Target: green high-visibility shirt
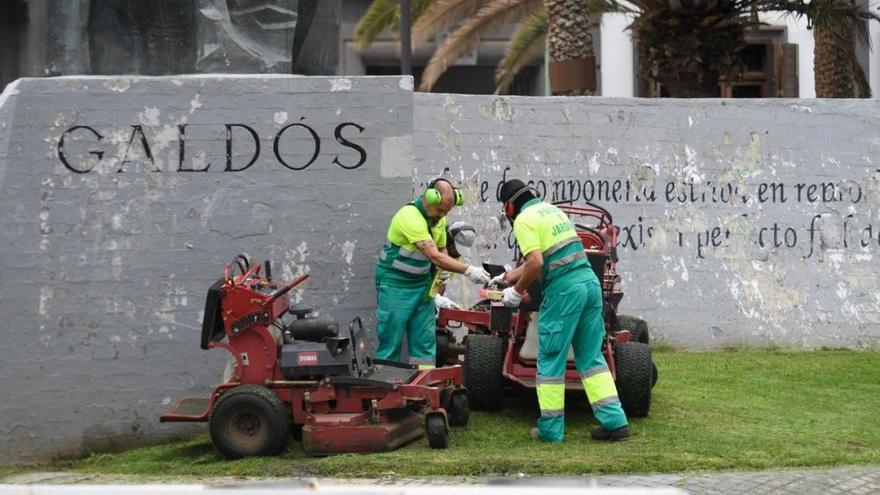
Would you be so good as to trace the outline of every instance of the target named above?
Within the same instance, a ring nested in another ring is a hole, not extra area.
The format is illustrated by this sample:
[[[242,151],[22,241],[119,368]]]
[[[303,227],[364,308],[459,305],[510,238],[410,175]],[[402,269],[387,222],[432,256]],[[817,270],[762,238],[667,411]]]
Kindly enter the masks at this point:
[[[573,284],[586,282],[596,278],[584,253],[582,244],[569,217],[556,206],[533,199],[524,205],[514,222],[513,231],[520,251],[524,257],[537,250],[541,250],[544,261],[542,269],[542,285],[544,291],[562,289]]]
[[[403,206],[393,217],[388,230],[386,244],[380,253],[375,272],[375,280],[377,285],[381,283],[394,286],[409,287],[427,286],[431,283],[432,273],[432,265],[428,258],[417,249],[416,243],[433,239],[439,249],[446,247],[446,218],[442,218],[429,230],[427,215],[422,209],[421,198],[417,198],[413,203]]]

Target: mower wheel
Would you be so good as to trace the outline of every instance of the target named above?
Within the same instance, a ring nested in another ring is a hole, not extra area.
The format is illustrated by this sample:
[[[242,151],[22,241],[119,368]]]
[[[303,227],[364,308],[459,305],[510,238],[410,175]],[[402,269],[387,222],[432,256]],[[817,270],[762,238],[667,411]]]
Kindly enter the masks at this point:
[[[656,385],[658,378],[658,370],[655,363],[652,362],[652,388]]]
[[[224,393],[218,401],[209,419],[209,430],[212,441],[222,456],[228,459],[236,459],[248,456],[264,456],[278,454],[285,448],[291,426],[291,418],[283,402],[271,391],[263,386],[242,385]]]
[[[447,411],[448,419],[450,426],[466,426],[469,419],[470,408],[467,394],[465,390],[458,389],[452,392]]]
[[[464,368],[464,383],[468,390],[469,405],[476,410],[499,410],[502,404],[501,398],[504,384],[503,375],[503,365],[505,349],[504,340],[497,336],[477,334],[472,334],[466,337]]]
[[[649,329],[647,323],[642,319],[636,317],[625,315],[619,315],[617,316],[620,327],[630,332],[631,336],[631,341],[638,342],[646,344],[650,344]]]
[[[436,367],[442,367],[446,366],[448,354],[449,354],[450,337],[446,332],[440,331],[436,331],[436,359],[435,363]]]
[[[654,373],[650,347],[646,344],[635,342],[625,342],[614,346],[614,356],[616,367],[616,385],[620,401],[625,413],[631,417],[642,417],[647,416],[650,409],[652,384]]]
[[[445,449],[448,445],[448,430],[446,418],[441,414],[435,414],[426,414],[426,427],[429,445],[430,448],[435,449]]]

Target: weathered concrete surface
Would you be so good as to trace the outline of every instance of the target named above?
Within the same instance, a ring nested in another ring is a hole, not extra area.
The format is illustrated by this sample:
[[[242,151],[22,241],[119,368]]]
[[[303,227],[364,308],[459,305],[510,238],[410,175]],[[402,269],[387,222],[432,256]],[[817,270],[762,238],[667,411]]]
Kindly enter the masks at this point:
[[[86,77],[18,80],[0,98],[0,291],[3,361],[0,377],[0,464],[26,462],[144,442],[188,431],[180,425],[159,425],[158,416],[178,397],[206,393],[219,378],[227,357],[220,351],[205,352],[198,348],[205,291],[222,273],[223,264],[242,251],[258,261],[272,258],[277,279],[309,272],[312,277],[296,295],[343,319],[358,314],[372,320],[375,297],[372,276],[373,264],[391,214],[412,191],[408,163],[411,127],[411,78],[207,77],[125,78]]]
[[[449,176],[461,180],[472,203],[454,215],[477,219],[484,258],[499,262],[511,259],[512,236],[498,227],[496,192],[504,177],[531,181],[550,200],[593,201],[610,209],[620,230],[620,270],[624,280],[623,312],[647,318],[655,337],[674,344],[702,348],[736,343],[808,346],[877,346],[880,336],[880,101],[726,100],[692,100],[501,97],[415,94],[413,145],[418,183],[447,167]],[[467,303],[474,292],[463,288],[455,297]]]
[[[275,260],[275,276],[289,278],[308,271],[313,277],[296,296],[344,319],[359,313],[373,329],[373,264],[391,215],[418,185],[444,171],[462,182],[468,205],[453,212],[453,218],[473,218],[481,229],[477,257],[498,262],[509,261],[511,236],[497,224],[496,190],[504,176],[529,178],[552,200],[594,201],[609,207],[621,229],[619,247],[625,287],[624,312],[646,317],[656,339],[700,348],[735,343],[807,346],[875,346],[880,338],[880,297],[877,256],[880,251],[880,101],[687,101],[580,98],[516,98],[413,94],[411,78],[334,78],[202,76],[154,78],[91,77],[19,80],[0,97],[0,305],[4,356],[0,379],[0,463],[25,462],[146,442],[189,431],[178,425],[159,426],[157,416],[179,396],[205,393],[218,378],[226,359],[221,351],[203,352],[198,347],[204,293],[235,253]],[[459,302],[472,302],[474,288],[457,277]]]

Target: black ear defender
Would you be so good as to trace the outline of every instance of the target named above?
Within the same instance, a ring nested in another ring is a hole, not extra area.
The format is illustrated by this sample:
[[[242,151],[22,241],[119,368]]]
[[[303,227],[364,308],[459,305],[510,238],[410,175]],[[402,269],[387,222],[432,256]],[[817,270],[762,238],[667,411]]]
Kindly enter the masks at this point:
[[[443,178],[436,178],[428,185],[426,191],[425,189],[424,197],[428,205],[439,205],[442,201],[442,196],[439,190],[435,187],[437,183],[441,181],[450,184],[453,190],[455,200],[454,202],[455,206],[462,206],[464,202],[462,193],[460,189],[456,187],[448,180]]]

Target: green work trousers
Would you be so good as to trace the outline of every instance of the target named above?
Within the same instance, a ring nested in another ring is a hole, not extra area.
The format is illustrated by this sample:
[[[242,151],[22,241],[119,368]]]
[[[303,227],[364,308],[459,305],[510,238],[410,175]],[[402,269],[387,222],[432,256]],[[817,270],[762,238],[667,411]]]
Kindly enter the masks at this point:
[[[379,345],[376,355],[378,359],[400,361],[403,338],[406,334],[408,347],[409,363],[418,365],[420,369],[429,369],[434,367],[436,350],[436,330],[434,301],[426,297],[428,287],[422,286],[412,288],[395,286],[378,283],[377,330]]]
[[[627,425],[627,420],[620,403],[614,381],[602,353],[602,345],[605,332],[603,317],[602,294],[597,280],[567,286],[559,291],[545,291],[538,322],[539,345],[537,373],[537,391],[541,415],[538,421],[539,432],[542,439],[554,442],[562,441],[564,434],[564,410],[565,376],[569,346],[573,348],[575,363],[592,408],[594,416],[605,429],[613,430]]]

